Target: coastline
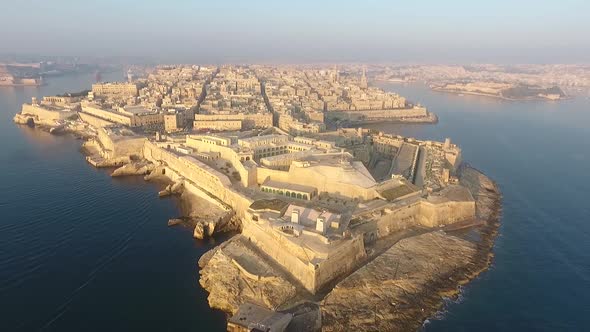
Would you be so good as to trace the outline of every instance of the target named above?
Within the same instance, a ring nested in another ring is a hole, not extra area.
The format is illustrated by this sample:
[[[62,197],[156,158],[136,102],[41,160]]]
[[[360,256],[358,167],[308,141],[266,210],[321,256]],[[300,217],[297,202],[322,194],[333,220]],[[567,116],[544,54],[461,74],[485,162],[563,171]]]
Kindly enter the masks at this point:
[[[430,88],[431,91],[436,92],[451,94],[459,96],[462,95],[467,95],[487,97],[501,100],[512,101],[542,101],[553,102],[565,100],[572,98],[567,96],[565,97],[561,97],[558,99],[552,99],[535,96],[534,97],[512,98],[507,97],[500,95],[488,94],[479,92],[465,91],[455,90],[451,90],[439,88]]]
[[[428,86],[428,82],[424,81],[402,81],[380,80],[376,80],[376,82],[384,83],[389,84],[395,84],[406,85],[419,83],[424,85],[428,87],[430,91],[441,93],[456,95],[456,96],[465,95],[487,97],[501,100],[512,101],[541,101],[554,102],[566,100],[574,98],[575,96],[567,95],[558,99],[552,99],[535,96],[534,97],[512,98],[507,97],[500,95],[496,95],[470,91],[465,91],[455,90],[433,87]]]
[[[437,230],[402,239],[394,244],[382,254],[341,281],[322,301],[322,330],[327,331],[380,331],[399,330],[406,331],[419,330],[443,309],[446,299],[454,299],[460,295],[461,287],[467,284],[489,268],[494,256],[492,250],[499,225],[501,210],[501,195],[496,184],[481,172],[464,164],[461,169],[466,178],[462,181],[468,182],[478,202],[478,218],[486,219],[483,226],[451,231]],[[479,241],[467,240],[474,232],[478,235]]]
[[[5,87],[39,87],[44,85],[44,83],[40,83],[38,84],[0,84],[0,88]]]
[[[437,124],[439,121],[438,116],[434,113],[429,113],[429,117],[423,118],[408,118],[402,119],[398,118],[369,120],[360,120],[348,121],[346,122],[348,126],[357,126],[362,125],[382,123],[393,124]]]
[[[185,189],[182,182],[177,182],[165,175],[160,175],[153,171],[159,167],[145,160],[134,161],[108,160],[98,163],[91,158],[94,154],[92,144],[87,144],[95,135],[86,129],[68,127],[62,128],[38,123],[33,126],[17,122],[15,123],[20,126],[27,126],[33,129],[40,130],[58,136],[70,136],[77,140],[84,140],[78,151],[85,157],[87,164],[95,168],[109,169],[111,177],[141,176],[144,181],[158,184],[160,188],[159,199],[171,197],[178,200],[178,214],[168,220],[168,226],[180,226],[192,229],[194,238],[201,239],[220,233],[230,233],[239,230],[241,226],[235,219],[233,214],[223,211],[209,201]],[[57,128],[62,130],[53,130]]]
[[[480,197],[483,193],[473,194],[480,199],[489,199],[490,210],[483,226],[479,229],[480,239],[477,243],[477,249],[475,254],[470,263],[464,267],[456,270],[450,275],[447,280],[441,280],[432,287],[437,289],[438,298],[428,314],[423,318],[423,325],[427,324],[428,320],[433,319],[437,313],[444,309],[444,303],[440,300],[447,298],[455,301],[461,294],[462,287],[468,284],[490,268],[494,258],[493,246],[494,246],[498,233],[502,211],[502,195],[497,183],[488,177],[482,172],[473,167],[468,164],[463,164],[462,173],[467,169],[476,172],[483,177],[493,185],[493,191],[482,187],[479,189],[487,189],[489,197]]]
[[[488,268],[493,258],[492,248],[499,224],[499,219],[501,208],[499,190],[493,182],[482,173],[466,165],[465,168],[473,170],[492,183],[497,196],[493,201],[493,206],[492,213],[489,217],[485,226],[481,230],[482,237],[477,246],[477,250],[471,261],[467,266],[457,269],[440,279],[434,280],[427,285],[421,294],[413,296],[419,298],[422,307],[410,308],[404,308],[408,311],[406,322],[401,322],[402,326],[415,330],[426,320],[436,314],[443,306],[443,297],[456,297],[460,292],[459,287],[471,281]],[[84,133],[71,128],[70,130],[56,133],[71,134],[78,137]],[[39,129],[51,131],[51,127],[38,125]],[[219,247],[214,247],[210,252],[214,252]],[[144,175],[143,174],[123,174],[126,175]],[[408,303],[414,301],[414,299],[408,299]],[[478,192],[485,188],[480,186]],[[185,209],[181,214],[187,214]],[[175,183],[170,178],[170,183]],[[208,252],[203,255],[210,254]],[[216,308],[213,304],[212,308]]]

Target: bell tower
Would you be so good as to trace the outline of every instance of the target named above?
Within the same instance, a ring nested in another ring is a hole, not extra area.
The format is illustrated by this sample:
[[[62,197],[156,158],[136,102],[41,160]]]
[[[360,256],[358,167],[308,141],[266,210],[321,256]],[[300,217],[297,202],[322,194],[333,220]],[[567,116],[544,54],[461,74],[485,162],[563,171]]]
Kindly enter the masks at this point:
[[[368,88],[368,84],[366,74],[366,69],[364,66],[362,70],[362,75],[360,79],[360,87],[364,89]]]

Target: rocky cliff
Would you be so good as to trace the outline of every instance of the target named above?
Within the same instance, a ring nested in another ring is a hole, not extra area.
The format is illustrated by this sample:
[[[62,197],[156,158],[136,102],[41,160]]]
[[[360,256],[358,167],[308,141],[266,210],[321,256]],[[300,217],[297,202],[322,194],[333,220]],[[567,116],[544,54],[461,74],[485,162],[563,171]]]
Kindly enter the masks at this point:
[[[248,245],[247,240],[239,234],[223,244],[208,252],[199,259],[200,270],[200,283],[209,293],[208,300],[211,307],[233,314],[237,311],[239,305],[245,302],[255,303],[273,310],[296,295],[296,288],[289,282],[285,280],[281,274],[268,264],[253,250]]]
[[[485,221],[480,228],[475,230],[479,235],[477,242],[461,238],[461,234],[446,233],[441,230],[404,239],[398,242],[385,252],[338,284],[321,302],[322,320],[322,330],[329,331],[405,331],[417,330],[427,318],[435,314],[443,306],[443,297],[454,297],[458,292],[458,286],[471,280],[488,267],[492,256],[491,250],[497,230],[500,211],[500,194],[496,184],[480,172],[465,165],[459,171],[461,183],[469,188],[476,200],[477,217]]]

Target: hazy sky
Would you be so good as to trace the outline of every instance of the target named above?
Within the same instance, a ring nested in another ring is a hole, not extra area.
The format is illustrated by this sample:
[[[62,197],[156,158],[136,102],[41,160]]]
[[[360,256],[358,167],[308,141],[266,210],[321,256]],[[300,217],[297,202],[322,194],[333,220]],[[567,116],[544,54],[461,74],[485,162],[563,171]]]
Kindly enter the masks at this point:
[[[297,0],[287,1],[277,0],[211,1],[191,0],[104,0],[94,1],[72,0],[0,0],[0,53],[39,53],[45,55],[100,55],[151,56],[170,61],[215,62],[309,62],[332,61],[385,62],[590,62],[590,0],[422,0],[367,0],[347,1]]]

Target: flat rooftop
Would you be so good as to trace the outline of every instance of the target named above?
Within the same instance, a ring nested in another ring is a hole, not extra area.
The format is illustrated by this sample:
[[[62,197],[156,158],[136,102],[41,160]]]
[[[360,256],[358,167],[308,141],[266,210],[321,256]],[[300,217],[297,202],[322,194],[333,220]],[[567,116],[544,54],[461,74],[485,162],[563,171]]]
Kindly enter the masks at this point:
[[[146,114],[153,114],[157,113],[157,110],[145,108],[146,107],[138,105],[136,106],[127,106],[123,107],[123,109],[124,111],[135,115]]]
[[[308,193],[312,193],[316,191],[316,188],[309,186],[301,185],[292,183],[288,183],[270,180],[266,180],[262,185],[268,187],[270,187],[276,189],[292,190],[295,191]]]

